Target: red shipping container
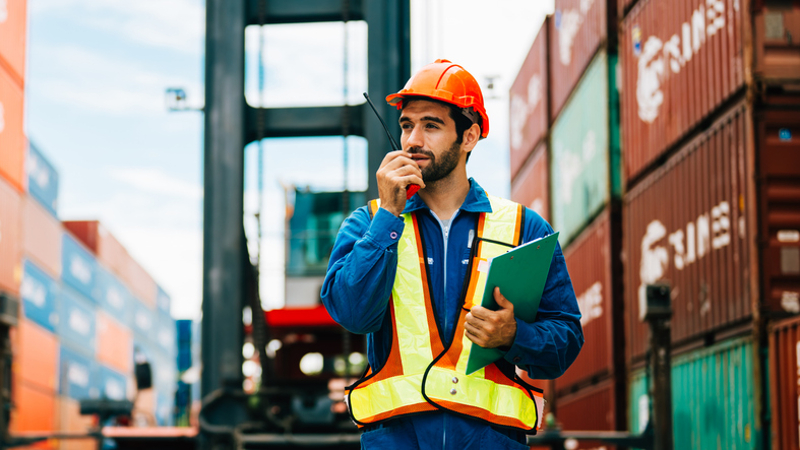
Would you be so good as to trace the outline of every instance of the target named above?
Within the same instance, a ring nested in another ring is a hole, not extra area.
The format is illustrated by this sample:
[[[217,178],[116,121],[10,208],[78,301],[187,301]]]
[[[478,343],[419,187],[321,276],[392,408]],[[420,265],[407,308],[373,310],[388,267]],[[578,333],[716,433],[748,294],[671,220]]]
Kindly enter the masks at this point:
[[[62,225],[67,229],[90,250],[95,254],[100,262],[120,276],[127,270],[127,265],[130,258],[126,250],[118,240],[98,221],[65,221]]]
[[[549,26],[552,16],[547,16],[536,37],[509,92],[510,154],[510,171],[512,180],[547,132],[550,122],[549,109],[549,95],[548,38]]]
[[[774,324],[770,327],[769,350],[770,399],[772,414],[772,438],[773,448],[780,449],[795,449],[800,448],[800,410],[800,349],[800,317],[796,317]]]
[[[555,408],[555,416],[563,431],[611,431],[624,429],[625,425],[617,418],[616,411],[618,401],[614,383],[609,380],[586,388],[566,396],[557,398]],[[597,448],[603,445],[608,449],[615,447],[595,441],[580,441],[578,448]]]
[[[41,267],[48,271],[54,279],[60,279],[62,264],[62,231],[60,222],[55,218],[35,200],[29,197],[25,197],[22,202],[23,206],[22,221],[22,250],[24,255],[31,258]]]
[[[549,178],[548,147],[546,142],[542,142],[534,152],[534,154],[528,161],[513,180],[511,184],[511,199],[532,209],[549,222],[550,220],[550,210],[549,199],[550,195],[549,182]]]
[[[619,281],[622,275],[620,258],[619,213],[607,209],[572,242],[564,252],[566,262],[581,312],[581,321],[585,339],[585,343],[574,363],[570,367],[555,383],[558,391],[562,392],[565,388],[605,378],[624,371],[623,354],[614,355],[622,350],[624,339],[622,333],[624,328]],[[619,367],[615,368],[615,356],[619,361]]]
[[[758,137],[758,161],[760,188],[758,202],[759,208],[760,242],[763,263],[761,269],[763,277],[762,300],[771,310],[782,310],[791,313],[800,313],[800,110],[760,110],[755,113],[755,124]]]
[[[17,84],[6,70],[0,67],[0,174],[20,192],[25,192],[26,175],[24,171],[24,159],[27,148],[23,130],[24,98],[23,88]],[[0,43],[3,38],[0,34]]]
[[[753,172],[747,162],[747,154],[752,148],[752,140],[748,132],[749,111],[744,103],[736,106],[701,135],[689,143],[662,166],[639,183],[625,196],[623,211],[625,274],[625,311],[627,327],[627,355],[630,360],[642,358],[648,345],[648,328],[640,319],[646,284],[665,281],[671,285],[673,317],[671,330],[673,342],[684,341],[746,321],[751,317],[752,283],[757,283],[757,271],[753,264],[755,252],[751,247],[755,232],[754,216],[756,205],[751,203]]]
[[[12,434],[30,432],[46,433],[55,431],[55,394],[45,392],[16,379],[12,387],[12,397],[13,407],[11,414],[9,428]],[[53,446],[46,446],[47,449]]]
[[[620,93],[622,140],[626,177],[629,181],[639,176],[663,154],[744,86],[743,37],[743,8],[738,0],[679,0],[675,1],[643,0],[637,3],[622,23],[619,52],[622,76],[622,88]]]
[[[630,9],[637,0],[617,0],[617,6],[619,13],[620,19],[624,18],[627,14]]]
[[[21,277],[21,246],[22,202],[18,193],[4,180],[0,178],[0,289],[6,290],[15,293],[19,292]]]
[[[796,1],[767,6],[765,0],[755,1],[757,10],[754,15],[754,55],[755,65],[754,72],[755,76],[769,84],[780,84],[790,80],[795,82],[800,79],[800,51],[797,47],[796,37],[800,35],[800,2]]]
[[[549,36],[550,58],[551,122],[555,120],[599,48],[610,38],[617,39],[614,32],[609,37],[608,29],[616,30],[616,3],[604,0],[556,0],[554,17],[550,22],[551,27]]]
[[[13,345],[14,362],[13,369],[16,379],[41,391],[55,395],[58,387],[58,373],[57,366],[59,355],[59,342],[57,337],[52,333],[26,318],[21,317],[16,330]]]
[[[0,4],[0,70],[5,70],[9,72],[17,85],[21,88],[23,87],[25,71],[24,72],[26,46],[27,0],[2,0]]]
[[[98,311],[96,319],[97,344],[96,357],[98,361],[107,365],[125,374],[132,372],[133,356],[133,339],[132,332],[127,328],[102,311]]]

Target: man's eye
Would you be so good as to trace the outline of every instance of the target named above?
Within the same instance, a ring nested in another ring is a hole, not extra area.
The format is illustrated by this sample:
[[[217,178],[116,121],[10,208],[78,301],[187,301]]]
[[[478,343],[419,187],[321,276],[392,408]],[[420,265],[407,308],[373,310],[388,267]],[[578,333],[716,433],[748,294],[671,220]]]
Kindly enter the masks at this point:
[[[433,123],[429,123],[428,125],[427,123],[427,128],[432,128],[437,129],[438,127],[439,126]]]

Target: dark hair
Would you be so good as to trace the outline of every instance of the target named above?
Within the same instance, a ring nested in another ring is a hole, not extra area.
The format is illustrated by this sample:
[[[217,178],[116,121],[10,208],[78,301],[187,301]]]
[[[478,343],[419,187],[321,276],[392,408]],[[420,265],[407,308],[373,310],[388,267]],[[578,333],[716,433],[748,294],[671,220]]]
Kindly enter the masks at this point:
[[[463,136],[466,130],[468,130],[473,124],[472,120],[463,114],[460,108],[452,104],[432,98],[423,97],[417,98],[412,97],[404,101],[403,106],[404,107],[410,102],[416,100],[424,100],[433,102],[448,107],[451,119],[455,122],[455,127],[457,135],[455,143],[460,145],[463,141]],[[471,152],[467,154],[467,162],[471,156]],[[480,127],[480,122],[477,123]]]

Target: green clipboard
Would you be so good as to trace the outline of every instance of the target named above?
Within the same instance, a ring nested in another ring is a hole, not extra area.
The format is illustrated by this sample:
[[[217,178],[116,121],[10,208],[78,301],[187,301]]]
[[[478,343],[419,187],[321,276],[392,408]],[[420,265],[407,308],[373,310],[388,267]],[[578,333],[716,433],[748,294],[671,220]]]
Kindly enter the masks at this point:
[[[499,286],[503,295],[514,305],[515,317],[529,323],[535,320],[541,298],[548,274],[559,233],[557,232],[548,236],[526,243],[492,259],[488,270],[485,289],[481,304],[485,308],[496,311],[499,307],[493,297],[494,288]],[[469,375],[503,357],[505,353],[495,348],[484,348],[476,344],[472,344],[468,359],[466,373]]]

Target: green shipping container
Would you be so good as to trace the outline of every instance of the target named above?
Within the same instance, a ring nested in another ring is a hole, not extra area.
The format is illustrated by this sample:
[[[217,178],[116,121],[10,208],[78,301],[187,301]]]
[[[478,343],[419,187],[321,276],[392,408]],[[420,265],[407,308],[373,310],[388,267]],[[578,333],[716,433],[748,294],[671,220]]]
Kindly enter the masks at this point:
[[[693,351],[673,358],[672,373],[673,428],[675,449],[761,449],[761,427],[755,413],[753,368],[753,344],[749,338],[726,341],[705,349]],[[648,379],[643,369],[631,374],[629,380],[629,429],[633,432],[642,431],[650,413],[641,410],[649,407]]]
[[[617,55],[607,55],[602,49],[587,69],[567,104],[554,123],[551,134],[551,193],[552,224],[555,230],[561,233],[559,239],[563,247],[580,233],[613,197],[619,198],[621,194],[619,130],[619,104],[616,83]]]

